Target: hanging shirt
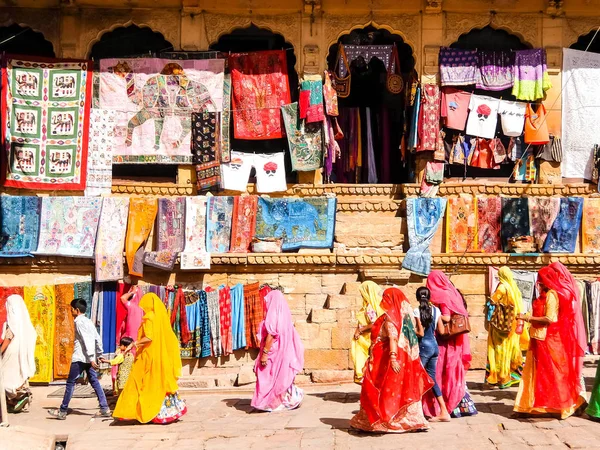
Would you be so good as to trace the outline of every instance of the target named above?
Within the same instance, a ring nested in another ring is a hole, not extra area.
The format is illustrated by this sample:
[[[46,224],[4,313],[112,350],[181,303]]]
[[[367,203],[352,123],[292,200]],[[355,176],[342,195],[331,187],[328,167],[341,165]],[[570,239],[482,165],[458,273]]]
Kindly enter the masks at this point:
[[[514,137],[521,136],[523,132],[524,126],[526,107],[526,103],[502,100],[500,103],[498,112],[501,118],[503,133],[507,136]]]
[[[471,97],[471,93],[452,88],[445,88],[442,93],[441,114],[445,119],[445,123],[447,128],[464,131],[468,115],[469,106]]]
[[[470,112],[467,123],[466,132],[469,135],[491,139],[494,137],[496,129],[499,105],[500,101],[494,98],[485,96],[481,96],[473,94],[471,97],[469,107]]]

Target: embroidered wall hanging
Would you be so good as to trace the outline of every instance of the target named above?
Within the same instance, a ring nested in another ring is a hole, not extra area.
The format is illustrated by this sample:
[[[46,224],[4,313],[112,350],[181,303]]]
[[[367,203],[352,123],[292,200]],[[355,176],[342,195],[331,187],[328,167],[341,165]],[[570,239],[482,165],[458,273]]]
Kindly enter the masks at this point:
[[[225,197],[208,197],[207,202],[206,229],[206,250],[210,253],[225,253],[229,251],[230,245],[232,217],[233,210],[234,198],[229,196]]]
[[[115,281],[123,279],[124,274],[123,263],[123,252],[127,227],[127,223],[129,208],[129,198],[125,197],[105,197],[103,201],[96,243],[95,254],[95,282]]]
[[[41,207],[42,199],[38,197],[26,196],[0,196],[0,257],[14,257],[31,256],[31,253],[36,250],[38,242]]]
[[[281,107],[283,117],[289,146],[292,165],[292,170],[297,171],[311,171],[322,167],[323,159],[322,122],[316,123],[307,123],[299,118],[298,103],[292,103]]]

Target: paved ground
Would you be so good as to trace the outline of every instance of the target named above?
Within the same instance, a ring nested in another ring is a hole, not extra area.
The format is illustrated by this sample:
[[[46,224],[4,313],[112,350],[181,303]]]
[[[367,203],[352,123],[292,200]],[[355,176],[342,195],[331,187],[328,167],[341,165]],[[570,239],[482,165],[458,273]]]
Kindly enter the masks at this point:
[[[538,419],[510,419],[516,390],[496,391],[481,390],[482,372],[470,372],[469,388],[480,412],[477,416],[452,420],[450,423],[432,424],[430,431],[403,435],[369,435],[349,430],[349,420],[359,407],[359,387],[354,385],[320,386],[307,386],[305,401],[299,410],[277,414],[251,412],[250,402],[251,392],[247,390],[232,393],[184,394],[188,404],[189,413],[179,422],[168,426],[127,423],[116,423],[108,419],[93,418],[98,402],[94,399],[74,399],[71,404],[73,411],[64,422],[47,417],[46,409],[58,406],[61,400],[46,396],[57,388],[35,388],[35,402],[30,413],[10,416],[11,424],[44,429],[68,438],[67,450],[82,450],[108,448],[112,450],[157,449],[288,449],[301,448],[336,449],[426,449],[431,450],[504,449],[508,450],[537,449],[600,448],[600,424],[580,417],[573,417],[565,421],[550,418]],[[585,372],[587,384],[591,385],[596,363],[593,367],[586,367]],[[0,437],[0,450],[4,446]]]

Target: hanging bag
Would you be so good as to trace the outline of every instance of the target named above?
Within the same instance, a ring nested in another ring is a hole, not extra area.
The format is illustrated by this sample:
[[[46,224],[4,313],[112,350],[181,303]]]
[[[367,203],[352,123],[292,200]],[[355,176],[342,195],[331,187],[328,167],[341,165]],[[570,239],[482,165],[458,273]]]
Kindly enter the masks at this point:
[[[449,322],[445,324],[445,332],[443,336],[440,336],[446,339],[451,339],[456,337],[462,334],[469,333],[471,329],[468,317],[460,314],[452,313]]]
[[[396,46],[394,43],[392,50],[392,54],[387,76],[386,84],[388,92],[392,94],[397,95],[401,93],[403,89],[404,85],[402,77],[400,74],[400,64],[399,60],[398,51]]]
[[[540,105],[536,114],[530,104],[527,104],[526,111],[524,139],[525,143],[533,145],[545,145],[550,141],[548,129],[546,121],[546,110],[543,104]]]
[[[337,57],[336,62],[333,73],[334,81],[334,87],[337,93],[338,97],[342,98],[346,98],[350,95],[351,77],[350,68],[345,52],[343,44],[339,44]],[[340,60],[346,69],[347,73],[346,77],[342,78],[340,68]]]

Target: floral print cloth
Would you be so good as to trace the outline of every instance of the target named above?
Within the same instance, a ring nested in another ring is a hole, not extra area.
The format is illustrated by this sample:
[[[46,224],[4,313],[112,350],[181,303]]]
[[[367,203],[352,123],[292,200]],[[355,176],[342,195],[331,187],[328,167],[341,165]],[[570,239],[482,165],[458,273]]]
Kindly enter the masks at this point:
[[[122,279],[124,275],[123,264],[123,251],[125,240],[129,207],[129,198],[123,197],[104,197],[102,205],[102,209],[96,242],[95,255],[95,279],[97,282],[116,281]]]
[[[322,136],[322,122],[314,123],[309,123],[299,118],[298,103],[295,102],[281,107],[289,145],[293,171],[312,171],[322,167],[324,154]]]

